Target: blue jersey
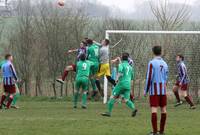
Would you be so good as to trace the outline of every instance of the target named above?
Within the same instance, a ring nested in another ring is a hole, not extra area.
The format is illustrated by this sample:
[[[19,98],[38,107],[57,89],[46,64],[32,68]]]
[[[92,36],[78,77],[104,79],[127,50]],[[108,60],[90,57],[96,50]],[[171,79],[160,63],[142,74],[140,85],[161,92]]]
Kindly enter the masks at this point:
[[[144,92],[146,94],[148,91],[150,95],[166,95],[166,86],[168,78],[168,66],[164,60],[160,57],[155,57],[154,59],[149,62],[148,67],[146,78],[146,84]]]
[[[186,66],[185,65],[183,61],[179,61],[181,62],[177,63],[178,77],[178,81],[183,84],[185,84],[189,83],[189,79]]]
[[[6,85],[14,85],[17,80],[17,77],[15,69],[13,65],[10,61],[6,61],[2,66],[3,81],[3,84]]]

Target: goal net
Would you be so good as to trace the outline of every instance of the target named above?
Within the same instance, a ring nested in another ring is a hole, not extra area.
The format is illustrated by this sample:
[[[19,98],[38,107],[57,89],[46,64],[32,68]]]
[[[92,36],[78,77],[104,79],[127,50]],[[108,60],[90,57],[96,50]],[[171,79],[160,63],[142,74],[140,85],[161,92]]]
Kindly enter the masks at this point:
[[[128,52],[133,60],[134,60],[135,72],[136,77],[134,83],[134,94],[136,98],[141,96],[143,92],[146,75],[147,65],[149,60],[153,58],[151,48],[155,45],[161,45],[163,49],[163,57],[168,64],[170,72],[169,75],[169,80],[167,88],[168,94],[171,95],[173,86],[176,81],[176,62],[175,58],[177,54],[181,54],[185,56],[185,62],[188,69],[189,76],[190,80],[190,85],[189,92],[198,99],[200,84],[200,31],[138,31],[116,30],[107,30],[105,37],[111,40],[112,43],[117,43],[121,39],[122,39],[120,43],[113,48],[111,45],[110,50],[110,55],[111,59],[121,55],[123,51],[124,52]],[[103,102],[106,103],[109,95],[113,89],[108,85],[108,80],[104,77],[104,98]],[[116,65],[111,65],[112,69]]]

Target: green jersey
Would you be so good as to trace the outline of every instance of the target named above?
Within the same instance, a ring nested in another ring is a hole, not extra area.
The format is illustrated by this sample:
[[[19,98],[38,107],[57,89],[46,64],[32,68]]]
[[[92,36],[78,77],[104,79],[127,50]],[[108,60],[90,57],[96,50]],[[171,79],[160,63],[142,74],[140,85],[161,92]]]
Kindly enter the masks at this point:
[[[92,65],[93,67],[93,63],[89,61],[85,60],[87,61],[78,61],[77,64],[77,70],[76,68],[77,73],[76,78],[85,77],[89,77],[90,73],[90,69]]]
[[[119,83],[122,84],[123,83],[127,85],[131,85],[131,80],[135,79],[134,78],[134,72],[132,66],[129,65],[128,61],[123,61],[121,62],[123,63],[119,64],[118,73],[122,74],[123,75],[119,77]]]
[[[88,60],[92,61],[93,62],[99,62],[99,46],[95,44],[92,44],[88,49],[88,53],[87,51],[88,55]]]

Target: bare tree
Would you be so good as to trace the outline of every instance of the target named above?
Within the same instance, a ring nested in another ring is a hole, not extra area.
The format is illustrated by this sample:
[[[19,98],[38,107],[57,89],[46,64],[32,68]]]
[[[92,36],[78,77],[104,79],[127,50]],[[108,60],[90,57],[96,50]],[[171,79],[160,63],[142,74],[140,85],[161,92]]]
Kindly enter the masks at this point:
[[[25,94],[27,95],[31,95],[31,88],[32,68],[32,59],[34,55],[33,56],[32,50],[34,46],[35,39],[34,38],[33,19],[33,11],[31,5],[30,0],[19,0],[18,2],[17,13],[18,17],[17,19],[16,28],[14,32],[13,31],[13,35],[10,40],[10,44],[13,50],[12,49],[14,56],[15,54],[15,58],[18,59],[16,64],[17,66],[18,71],[20,72],[21,78],[23,81],[24,79],[25,89]]]
[[[169,0],[158,0],[158,3],[154,2],[151,1],[150,4],[151,10],[153,14],[156,18],[156,19],[160,26],[162,30],[175,30],[179,28],[188,20],[191,15],[191,14],[190,10],[186,2],[180,7],[173,7],[173,4],[170,4]]]

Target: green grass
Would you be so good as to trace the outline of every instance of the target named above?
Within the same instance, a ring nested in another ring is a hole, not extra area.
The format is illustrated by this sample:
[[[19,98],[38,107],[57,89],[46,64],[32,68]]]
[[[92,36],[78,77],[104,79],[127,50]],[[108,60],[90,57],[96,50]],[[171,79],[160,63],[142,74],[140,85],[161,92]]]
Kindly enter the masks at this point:
[[[72,103],[70,102],[57,101],[55,102],[45,101],[41,102],[37,101],[27,101],[23,100],[19,102],[20,107],[22,107],[18,110],[2,110],[0,113],[0,135],[145,135],[151,130],[150,119],[150,113],[149,109],[148,104],[144,103],[136,103],[139,110],[138,116],[134,118],[130,117],[131,113],[129,109],[123,104],[116,104],[111,118],[106,118],[99,115],[106,110],[106,106],[99,102],[90,102],[87,110],[83,110],[80,108],[76,109],[72,109]],[[190,134],[195,135],[200,135],[200,109],[198,108],[195,110],[189,110],[187,104],[175,109],[171,103],[168,107],[168,117],[166,131],[166,135],[186,135]]]

